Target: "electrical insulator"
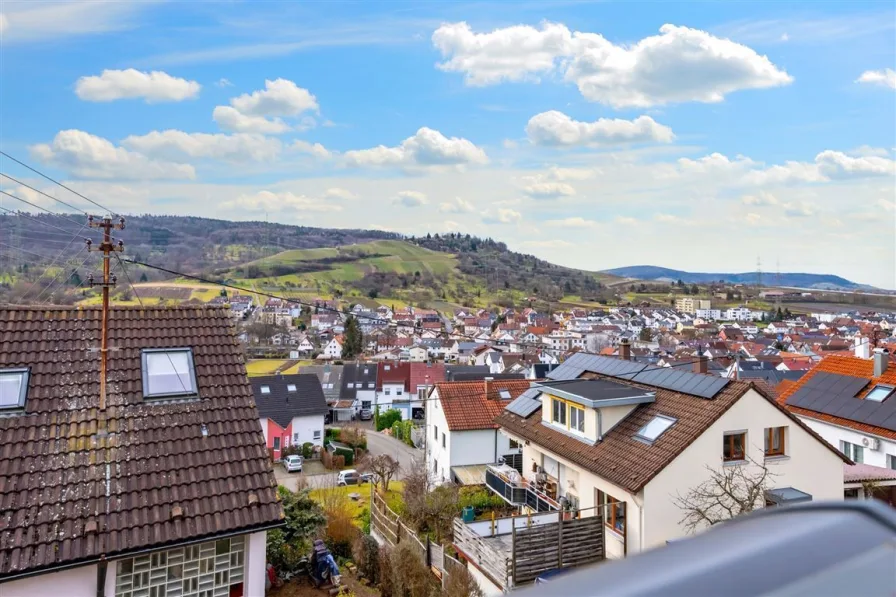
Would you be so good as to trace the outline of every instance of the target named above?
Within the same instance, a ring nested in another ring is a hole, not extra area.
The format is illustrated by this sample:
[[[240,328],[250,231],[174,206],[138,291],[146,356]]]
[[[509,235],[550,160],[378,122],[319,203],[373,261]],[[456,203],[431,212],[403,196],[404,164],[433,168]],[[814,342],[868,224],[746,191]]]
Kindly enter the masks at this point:
[[[90,252],[92,245],[92,240],[89,238],[85,239],[85,240],[88,252],[89,250]]]
[[[120,251],[123,250],[124,246],[124,244],[122,240],[119,240],[118,243],[118,247]]]
[[[87,277],[88,285],[90,285],[92,286],[94,282],[94,278],[92,274],[89,274]]]
[[[117,282],[117,277],[114,273],[111,277],[111,282],[114,286]]]
[[[123,229],[125,228],[125,219],[122,217],[120,217],[119,222],[120,229],[124,230]]]
[[[92,224],[94,220],[94,216],[93,215],[89,215],[88,218],[88,225],[90,225]]]

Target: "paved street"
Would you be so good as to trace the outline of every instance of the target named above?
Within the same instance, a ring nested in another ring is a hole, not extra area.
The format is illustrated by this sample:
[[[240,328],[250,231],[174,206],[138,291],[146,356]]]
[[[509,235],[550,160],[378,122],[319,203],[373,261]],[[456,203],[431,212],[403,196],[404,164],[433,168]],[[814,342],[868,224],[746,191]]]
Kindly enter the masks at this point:
[[[368,431],[367,435],[368,449],[372,455],[387,454],[398,460],[402,468],[402,472],[398,477],[403,477],[405,472],[410,470],[415,460],[423,457],[423,451],[418,449],[413,448],[402,442],[391,437],[378,432]]]
[[[393,438],[367,429],[368,450],[372,455],[387,454],[398,460],[403,469],[396,478],[402,478],[406,471],[410,470],[415,460],[423,457],[423,452]],[[337,472],[323,472],[322,466],[317,462],[308,462],[306,465],[305,478],[309,486],[313,488],[336,486]],[[273,468],[278,483],[291,490],[295,490],[300,473],[288,473],[281,464],[276,463]]]

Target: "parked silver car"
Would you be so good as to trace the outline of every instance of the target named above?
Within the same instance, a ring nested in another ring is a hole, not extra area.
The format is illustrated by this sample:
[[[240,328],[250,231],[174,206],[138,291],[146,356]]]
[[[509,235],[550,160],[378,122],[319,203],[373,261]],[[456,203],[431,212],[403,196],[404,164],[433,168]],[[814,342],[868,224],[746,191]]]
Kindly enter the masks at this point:
[[[302,456],[296,455],[289,455],[282,460],[282,463],[287,472],[291,473],[294,472],[302,472],[303,468],[303,460]]]

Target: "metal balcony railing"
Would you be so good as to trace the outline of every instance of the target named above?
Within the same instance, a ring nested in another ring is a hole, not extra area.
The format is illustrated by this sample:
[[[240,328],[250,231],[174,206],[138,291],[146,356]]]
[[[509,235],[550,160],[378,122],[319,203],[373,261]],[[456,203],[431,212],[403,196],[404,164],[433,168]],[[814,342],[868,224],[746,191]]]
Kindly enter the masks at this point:
[[[518,474],[512,479],[512,468],[504,466],[500,467],[488,466],[486,470],[486,486],[510,504],[516,506],[526,506],[537,512],[547,512],[559,510],[561,505],[556,501],[537,489],[533,484],[523,478],[515,480]]]

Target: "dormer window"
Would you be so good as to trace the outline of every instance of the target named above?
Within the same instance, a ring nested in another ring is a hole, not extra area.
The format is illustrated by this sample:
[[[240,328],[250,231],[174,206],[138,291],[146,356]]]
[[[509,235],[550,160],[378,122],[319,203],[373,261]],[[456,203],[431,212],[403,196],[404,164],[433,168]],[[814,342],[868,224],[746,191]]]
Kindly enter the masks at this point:
[[[636,438],[649,442],[654,441],[676,422],[676,419],[660,415],[656,415],[636,433]]]
[[[291,393],[295,393],[297,390],[297,386],[294,384],[288,384],[287,387],[287,391]]]
[[[270,386],[266,385],[262,385],[261,387],[260,385],[260,393],[263,394],[270,394],[271,390]]]
[[[26,368],[19,368],[15,369],[0,369],[0,413],[10,410],[14,410],[24,408],[27,392],[29,376],[29,370]]]
[[[175,348],[171,349],[146,349],[142,351],[143,379],[143,393],[144,399],[153,399],[192,396],[197,394],[197,384],[192,350],[188,348]]]
[[[893,386],[881,385],[877,385],[866,395],[865,400],[875,402],[883,402],[893,393],[895,388]]]

